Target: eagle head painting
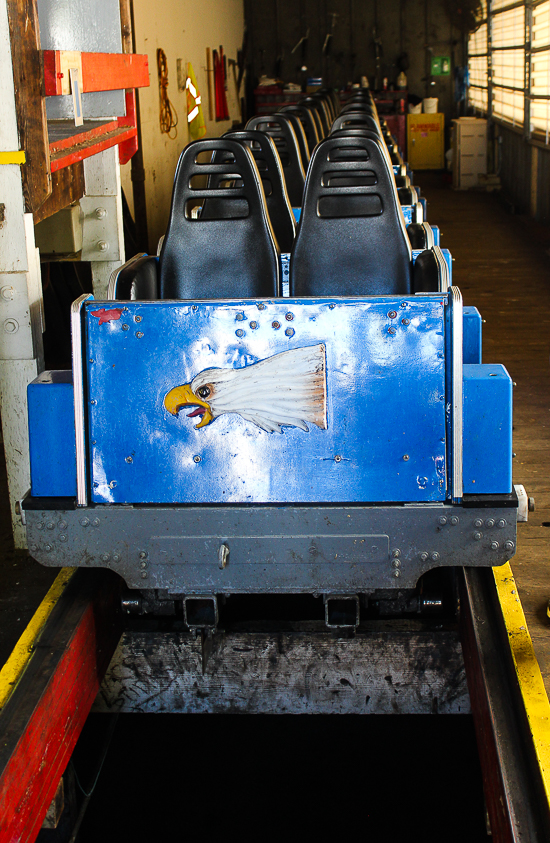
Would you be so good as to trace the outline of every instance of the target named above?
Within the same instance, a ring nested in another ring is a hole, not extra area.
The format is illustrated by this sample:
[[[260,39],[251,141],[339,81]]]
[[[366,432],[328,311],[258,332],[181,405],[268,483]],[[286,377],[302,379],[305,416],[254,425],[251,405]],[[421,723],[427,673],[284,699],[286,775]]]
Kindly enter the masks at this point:
[[[242,368],[208,368],[196,375],[191,382],[175,387],[169,391],[164,400],[165,409],[176,417],[183,408],[196,408],[186,415],[190,418],[200,417],[195,429],[204,428],[223,414],[235,413],[269,433],[282,433],[282,427],[296,427],[308,433],[308,424],[314,424],[322,429],[327,429],[326,355],[324,343],[312,346],[291,349]]]

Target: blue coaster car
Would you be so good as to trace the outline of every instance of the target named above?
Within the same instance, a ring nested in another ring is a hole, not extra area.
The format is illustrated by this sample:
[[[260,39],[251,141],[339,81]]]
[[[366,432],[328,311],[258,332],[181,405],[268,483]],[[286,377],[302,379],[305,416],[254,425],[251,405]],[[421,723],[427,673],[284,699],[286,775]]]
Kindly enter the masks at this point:
[[[238,593],[357,595],[380,589],[412,588],[423,573],[437,566],[502,564],[515,553],[517,500],[512,487],[512,383],[503,366],[481,364],[480,314],[463,306],[459,290],[450,286],[447,262],[435,242],[413,256],[390,162],[376,137],[331,137],[317,145],[308,170],[300,227],[292,248],[288,298],[282,298],[279,254],[265,202],[258,164],[246,143],[229,138],[193,142],[183,152],[177,172],[169,226],[159,258],[138,255],[112,278],[110,301],[83,297],[73,305],[73,373],[45,373],[29,386],[32,489],[23,503],[30,551],[42,564],[113,568],[131,588],[207,599]],[[425,227],[414,236],[431,238]]]

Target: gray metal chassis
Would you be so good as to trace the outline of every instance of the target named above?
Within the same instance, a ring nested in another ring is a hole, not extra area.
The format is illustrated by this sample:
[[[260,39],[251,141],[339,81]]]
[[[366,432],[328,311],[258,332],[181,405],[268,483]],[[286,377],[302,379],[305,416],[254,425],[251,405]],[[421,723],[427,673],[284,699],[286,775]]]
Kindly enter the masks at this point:
[[[440,566],[499,566],[515,554],[517,509],[502,506],[468,507],[457,505],[334,506],[241,506],[225,507],[101,506],[72,509],[31,509],[22,503],[30,554],[45,566],[106,567],[121,575],[130,589],[162,589],[174,594],[298,593],[343,594],[367,593],[379,588],[412,588],[424,572]]]

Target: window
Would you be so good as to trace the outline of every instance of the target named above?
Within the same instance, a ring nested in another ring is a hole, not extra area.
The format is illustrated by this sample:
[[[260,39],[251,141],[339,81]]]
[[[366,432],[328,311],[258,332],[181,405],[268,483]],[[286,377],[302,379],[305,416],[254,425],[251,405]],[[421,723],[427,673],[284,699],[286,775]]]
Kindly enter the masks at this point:
[[[533,7],[531,39],[531,73],[530,132],[537,134],[543,134],[545,142],[549,144],[550,120],[550,2],[543,2]]]
[[[469,42],[469,60],[468,64],[469,74],[469,96],[470,104],[475,108],[485,112],[487,111],[487,71],[488,67],[487,48],[487,23],[482,23],[475,32],[470,35]]]
[[[495,10],[506,4],[501,0],[491,0],[491,46],[493,95],[492,114],[515,125],[522,125],[524,118],[525,77],[525,5],[501,11]]]

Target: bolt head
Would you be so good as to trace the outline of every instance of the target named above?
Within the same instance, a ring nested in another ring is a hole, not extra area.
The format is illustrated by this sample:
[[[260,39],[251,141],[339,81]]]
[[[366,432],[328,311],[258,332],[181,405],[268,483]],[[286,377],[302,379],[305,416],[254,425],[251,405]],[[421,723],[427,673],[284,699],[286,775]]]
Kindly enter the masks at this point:
[[[481,532],[474,532],[473,536],[474,540],[479,541],[483,538],[481,537],[483,537]]]
[[[104,562],[108,562],[110,558],[110,554],[108,553],[104,553],[103,555],[102,553],[101,560]]]
[[[438,519],[439,524],[443,526],[447,524],[447,517],[445,516],[440,516]]]
[[[141,577],[142,579],[146,579],[148,576],[148,572],[146,571],[142,571],[141,573]]]
[[[491,549],[496,551],[497,550],[499,549],[500,545],[498,541],[492,541],[491,544]]]
[[[139,554],[139,558],[142,559],[147,559],[148,557],[148,553],[145,551],[141,551]]]
[[[430,555],[426,552],[422,552],[420,555],[420,559],[424,562],[428,560],[429,556]]]
[[[109,250],[109,244],[107,241],[101,240],[97,242],[97,250],[103,253]]]
[[[393,572],[393,576],[396,578],[400,577],[400,571],[398,570],[394,570]]]
[[[514,549],[515,545],[513,541],[509,540],[507,540],[504,545],[504,548],[508,551],[510,551]]]
[[[439,561],[440,557],[440,554],[437,552],[432,552],[431,557],[432,560],[436,562]]]
[[[483,522],[482,519],[478,518],[476,520],[475,518],[474,525],[475,527],[479,528],[483,526]]]
[[[98,527],[100,524],[100,519],[96,517],[96,518],[93,519],[92,524],[94,527]]]
[[[495,526],[495,520],[494,518],[490,518],[485,522],[487,528],[491,528]]]
[[[88,518],[85,517],[80,520],[80,523],[82,527],[86,527],[88,526],[90,522]]]
[[[500,519],[497,523],[497,527],[501,529],[506,527],[506,523],[507,523],[504,519]]]

